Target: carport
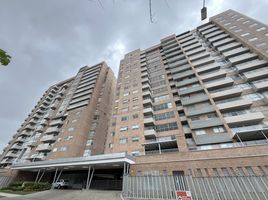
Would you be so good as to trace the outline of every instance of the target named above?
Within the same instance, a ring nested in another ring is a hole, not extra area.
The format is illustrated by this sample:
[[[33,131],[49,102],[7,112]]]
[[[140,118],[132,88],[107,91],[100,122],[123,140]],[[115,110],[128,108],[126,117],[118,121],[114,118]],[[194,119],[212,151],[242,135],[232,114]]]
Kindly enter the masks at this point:
[[[68,179],[71,183],[74,188],[81,188],[88,189],[92,188],[97,189],[102,189],[121,190],[122,186],[122,178],[124,174],[128,174],[130,165],[135,163],[133,157],[125,153],[117,153],[111,154],[98,155],[87,157],[66,158],[62,159],[50,160],[33,162],[23,163],[16,163],[12,165],[12,169],[15,169],[20,171],[36,173],[34,182],[40,182],[46,174],[50,174],[50,181],[52,184],[56,182],[61,179]]]

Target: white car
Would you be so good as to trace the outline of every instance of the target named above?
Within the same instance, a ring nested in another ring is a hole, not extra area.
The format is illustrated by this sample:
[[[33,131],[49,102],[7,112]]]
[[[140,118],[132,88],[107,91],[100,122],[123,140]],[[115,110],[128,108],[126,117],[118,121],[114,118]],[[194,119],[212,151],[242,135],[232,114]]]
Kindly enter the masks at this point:
[[[64,179],[60,179],[60,180],[53,184],[53,188],[58,188],[56,189],[65,188],[69,188],[70,187],[69,182],[68,180]]]

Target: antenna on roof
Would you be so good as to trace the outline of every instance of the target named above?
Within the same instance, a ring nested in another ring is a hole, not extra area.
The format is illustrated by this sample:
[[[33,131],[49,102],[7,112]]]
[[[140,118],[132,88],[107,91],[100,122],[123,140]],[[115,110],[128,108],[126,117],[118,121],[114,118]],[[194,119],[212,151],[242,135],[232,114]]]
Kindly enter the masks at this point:
[[[201,10],[201,19],[202,21],[206,19],[207,17],[207,7],[205,7],[205,0],[203,0],[203,8]]]

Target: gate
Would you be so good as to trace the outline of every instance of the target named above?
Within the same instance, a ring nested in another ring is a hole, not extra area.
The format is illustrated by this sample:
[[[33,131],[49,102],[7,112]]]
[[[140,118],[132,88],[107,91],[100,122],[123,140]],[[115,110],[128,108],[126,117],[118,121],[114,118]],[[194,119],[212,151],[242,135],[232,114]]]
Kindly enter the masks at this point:
[[[8,176],[0,176],[0,189],[6,187],[13,181],[14,177]]]
[[[177,200],[178,198],[176,194],[177,191],[190,191],[193,200],[268,200],[268,176],[236,176],[214,177],[192,177],[191,175],[181,176],[157,176],[151,175],[137,176],[133,176],[125,175],[123,181],[123,187],[122,194],[124,198],[131,199],[160,199]]]

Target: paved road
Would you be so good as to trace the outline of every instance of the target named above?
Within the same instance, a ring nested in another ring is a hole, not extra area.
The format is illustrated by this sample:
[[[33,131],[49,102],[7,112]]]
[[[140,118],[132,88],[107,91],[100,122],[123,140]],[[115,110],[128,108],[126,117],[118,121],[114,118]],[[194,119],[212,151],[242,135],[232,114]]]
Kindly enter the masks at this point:
[[[27,195],[24,195],[16,197],[1,198],[1,200],[107,200],[121,200],[120,195],[120,191],[111,191],[91,190],[87,191],[75,190],[49,190],[47,191],[39,192]]]

